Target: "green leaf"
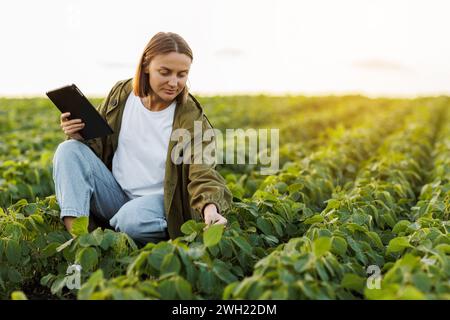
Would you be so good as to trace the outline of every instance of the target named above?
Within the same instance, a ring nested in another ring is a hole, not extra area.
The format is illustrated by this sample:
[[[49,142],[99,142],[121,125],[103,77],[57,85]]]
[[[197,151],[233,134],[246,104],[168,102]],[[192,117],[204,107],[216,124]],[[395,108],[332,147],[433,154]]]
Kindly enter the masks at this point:
[[[20,240],[22,237],[22,230],[23,226],[16,222],[9,222],[11,223],[2,226],[4,233],[4,234],[8,235],[9,238],[12,239],[20,241]]]
[[[216,224],[211,226],[207,228],[203,235],[204,243],[205,247],[210,247],[214,246],[220,242],[224,229],[224,225],[220,224]]]
[[[196,231],[194,231],[194,232],[188,235],[183,237],[183,240],[187,242],[192,242],[196,239],[197,235],[198,235]]]
[[[253,254],[252,253],[252,247],[243,237],[239,236],[237,237],[232,237],[231,240],[245,253],[249,255]]]
[[[7,240],[1,239],[0,237],[0,261],[2,261],[3,252],[4,252],[6,246]],[[1,212],[1,206],[0,208],[0,214]]]
[[[381,194],[383,194],[385,199],[385,203],[386,201],[390,209],[394,208],[395,205],[391,195],[388,191],[382,191]]]
[[[84,234],[78,237],[78,244],[83,247],[96,246],[101,246],[103,238],[103,231],[99,228],[93,231],[94,232]]]
[[[73,223],[71,233],[75,236],[81,236],[79,235],[87,234],[88,232],[89,217],[85,216],[81,217],[79,217],[74,220]]]
[[[279,182],[275,184],[274,187],[275,188],[280,192],[278,193],[282,193],[281,194],[286,192],[288,187],[286,183],[282,182]]]
[[[262,238],[267,241],[270,246],[271,244],[271,246],[276,244],[279,243],[278,237],[277,239],[275,236],[271,235],[262,235]]]
[[[113,299],[118,300],[141,300],[145,299],[145,296],[140,292],[136,289],[132,288],[124,288],[126,289],[116,290],[112,291],[112,293]],[[107,294],[102,292],[101,292],[97,292],[93,295],[92,299],[96,299],[97,297],[101,299]],[[158,295],[157,292],[156,295]]]
[[[169,254],[173,252],[173,245],[167,242],[159,242],[153,249],[148,259],[151,266],[158,270],[160,270],[164,257]]]
[[[352,274],[348,273],[346,274],[345,274],[341,282],[341,286],[347,289],[354,290],[358,292],[362,292],[363,289],[365,284],[365,279],[355,274]]]
[[[24,293],[25,292],[19,291],[15,291],[13,292],[12,292],[11,296],[11,300],[28,300],[28,299]]]
[[[441,243],[442,244],[438,244],[434,249],[438,251],[440,251],[446,254],[450,254],[450,246],[449,244]]]
[[[396,235],[400,233],[400,232],[404,232],[411,223],[412,222],[410,222],[406,220],[401,220],[397,222],[392,230],[392,233],[396,234]]]
[[[46,274],[48,275],[44,276],[40,279],[40,284],[43,286],[49,286],[54,279],[55,277],[55,275],[51,274]]]
[[[284,235],[283,229],[280,222],[276,219],[272,217],[271,216],[270,220],[278,236],[281,237]]]
[[[432,286],[432,282],[430,278],[425,274],[421,273],[417,273],[419,274],[415,274],[412,276],[412,280],[414,284],[420,291],[425,292],[429,292]]]
[[[401,292],[399,295],[399,299],[406,300],[422,300],[426,299],[425,295],[420,291],[414,287],[412,286],[406,286]]]
[[[314,216],[309,218],[304,221],[304,224],[310,224],[319,223],[324,221],[324,217],[319,214],[315,215]]]
[[[340,201],[336,199],[331,199],[327,201],[327,205],[326,209],[336,209],[340,207]]]
[[[182,264],[183,264],[186,275],[186,280],[187,280],[191,283],[195,283],[196,279],[198,278],[198,274],[197,271],[192,262],[189,258],[185,249],[179,247],[178,249],[178,253],[180,257]]]
[[[326,281],[330,280],[329,279],[329,277],[326,271],[324,266],[321,261],[317,261],[316,266],[315,264],[316,270],[321,280]]]
[[[391,213],[386,213],[382,215],[382,216],[387,224],[392,228],[394,227],[396,223]]]
[[[320,257],[330,250],[332,241],[331,238],[326,237],[322,237],[315,240],[314,239],[313,246],[313,251],[316,257]]]
[[[239,279],[228,270],[230,269],[223,261],[215,259],[213,266],[213,271],[216,276],[227,284],[238,280]]]
[[[103,276],[103,272],[102,269],[98,269],[98,270],[91,274],[91,275],[86,283],[84,283],[78,293],[77,298],[79,300],[85,300],[90,299],[97,286],[100,286],[105,280]]]
[[[14,265],[19,263],[20,262],[22,250],[20,245],[19,244],[16,240],[9,240],[6,245],[6,256],[10,264]]]
[[[87,247],[94,246],[95,241],[93,237],[92,238],[92,234],[88,233],[82,235],[77,238],[78,245],[82,247]]]
[[[94,245],[99,246],[100,246],[102,242],[104,237],[104,233],[102,229],[100,228],[96,228],[91,234],[94,240]]]
[[[391,253],[400,252],[404,250],[405,248],[412,247],[409,242],[409,241],[408,237],[398,237],[391,240],[390,241],[387,248],[387,254]]]
[[[367,232],[367,234],[369,237],[377,247],[383,249],[384,247],[383,243],[382,243],[381,239],[377,233],[372,231]]]
[[[185,234],[186,235],[188,235],[196,231],[197,231],[196,223],[197,224],[194,220],[190,220],[186,222],[181,226],[181,232]]]
[[[17,270],[13,268],[9,268],[8,271],[8,278],[11,282],[15,283],[19,283],[23,281],[22,276]]]
[[[138,275],[141,267],[147,260],[148,257],[150,253],[150,251],[141,251],[138,256],[134,258],[134,260],[128,265],[127,272],[127,276],[132,276],[134,272],[135,273]]]
[[[111,230],[106,230],[103,235],[102,242],[101,240],[100,247],[104,250],[106,250],[110,248],[114,243],[117,238],[117,234]]]
[[[56,249],[57,252],[60,252],[69,246],[70,246],[70,245],[74,240],[74,238],[73,238],[69,240],[64,243],[58,247]]]
[[[311,266],[313,262],[312,255],[311,253],[304,253],[295,261],[294,265],[294,269],[298,272],[301,273],[309,269]]]
[[[49,243],[56,242],[60,244],[61,244],[67,241],[66,234],[68,233],[58,231],[54,231],[47,234],[47,239]]]
[[[346,254],[347,248],[347,243],[344,238],[338,236],[334,236],[333,238],[332,236],[332,244],[331,251],[341,256],[343,256]]]
[[[235,283],[230,283],[230,284],[226,286],[223,292],[222,299],[225,300],[229,300],[233,298],[232,296],[235,289],[239,283],[237,282],[233,282]]]
[[[367,230],[368,229],[364,226],[359,225],[355,223],[350,223],[346,224],[346,226],[352,233],[353,234],[357,232],[357,231],[362,232],[366,232]]]
[[[161,299],[166,300],[172,300],[176,298],[177,290],[175,281],[172,279],[166,279],[161,282],[157,288],[161,296]]]
[[[205,248],[203,245],[199,244],[195,245],[191,245],[188,250],[187,253],[188,256],[194,260],[200,259],[205,253]]]
[[[192,299],[192,288],[190,283],[180,276],[175,279],[175,287],[179,297],[184,300],[188,300]]]
[[[59,243],[57,243],[53,242],[46,246],[42,251],[42,257],[45,258],[51,257],[53,255],[57,252],[58,251],[56,251],[59,246]]]
[[[76,262],[77,262],[81,265],[83,270],[91,270],[97,265],[98,261],[98,255],[97,250],[91,247],[87,247],[89,248],[83,248],[77,251],[76,258]]]
[[[203,291],[208,294],[214,293],[216,288],[216,278],[214,274],[210,271],[204,269],[200,271],[199,276],[199,288]]]
[[[266,219],[262,217],[258,217],[256,221],[257,226],[263,233],[267,235],[271,235],[273,234],[271,225]]]
[[[286,286],[276,288],[273,292],[273,296],[271,297],[275,300],[287,300],[289,296],[288,289]]]
[[[231,242],[228,238],[224,238],[220,243],[219,241],[219,246],[221,253],[223,257],[228,258],[232,257],[233,253],[232,249],[233,249],[232,243]]]
[[[181,270],[181,265],[180,261],[178,257],[172,253],[168,253],[163,259],[161,265],[161,269],[160,267],[161,274],[172,273],[170,272],[177,273]]]
[[[42,216],[37,214],[32,214],[30,217],[37,223],[41,225],[43,225],[44,224],[44,220]]]
[[[55,295],[61,292],[62,290],[66,285],[66,278],[63,276],[59,276],[52,284],[51,288],[51,292],[54,296]]]

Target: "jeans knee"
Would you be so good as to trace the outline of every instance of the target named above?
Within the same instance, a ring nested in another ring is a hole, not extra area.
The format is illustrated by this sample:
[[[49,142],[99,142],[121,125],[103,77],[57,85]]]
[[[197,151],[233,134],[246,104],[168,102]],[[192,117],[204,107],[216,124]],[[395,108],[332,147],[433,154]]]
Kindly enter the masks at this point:
[[[62,157],[65,157],[66,154],[71,154],[72,156],[75,152],[75,154],[80,153],[85,146],[82,142],[79,141],[74,139],[70,139],[63,142],[59,144],[55,152],[53,159],[53,164],[58,159]]]
[[[110,224],[116,231],[125,233],[133,239],[133,240],[141,242],[146,242],[153,241],[153,239],[160,239],[166,237],[166,227],[167,225],[165,220],[158,218],[152,219],[145,221],[139,218],[135,211],[130,211],[126,204],[110,219]]]
[[[150,242],[156,243],[162,240],[168,240],[168,235],[166,229],[158,231],[154,230],[150,231],[143,228],[143,226],[138,223],[131,221],[120,221],[116,226],[114,230],[125,233],[137,243],[140,244],[144,244]]]
[[[110,223],[114,228],[116,231],[125,233],[129,236],[134,239],[142,237],[142,233],[138,222],[132,219],[127,219],[126,217],[116,216],[111,219]]]

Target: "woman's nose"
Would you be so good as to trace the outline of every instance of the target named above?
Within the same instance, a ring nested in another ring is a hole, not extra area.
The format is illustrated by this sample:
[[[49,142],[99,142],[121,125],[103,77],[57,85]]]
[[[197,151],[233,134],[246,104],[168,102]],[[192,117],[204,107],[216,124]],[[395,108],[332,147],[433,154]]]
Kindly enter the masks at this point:
[[[169,85],[173,87],[176,87],[177,85],[177,79],[176,77],[172,77],[169,81]]]

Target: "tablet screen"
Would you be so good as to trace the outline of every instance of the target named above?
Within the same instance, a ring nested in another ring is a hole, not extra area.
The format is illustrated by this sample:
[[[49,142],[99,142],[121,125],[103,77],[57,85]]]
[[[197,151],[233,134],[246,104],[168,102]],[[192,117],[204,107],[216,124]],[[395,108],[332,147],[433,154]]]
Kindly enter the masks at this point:
[[[79,132],[84,139],[87,140],[108,135],[113,133],[112,129],[85,96],[77,87],[75,84],[73,84],[46,92],[46,94],[49,98],[61,112],[61,113],[70,112],[69,120],[76,119],[80,119],[86,124]]]

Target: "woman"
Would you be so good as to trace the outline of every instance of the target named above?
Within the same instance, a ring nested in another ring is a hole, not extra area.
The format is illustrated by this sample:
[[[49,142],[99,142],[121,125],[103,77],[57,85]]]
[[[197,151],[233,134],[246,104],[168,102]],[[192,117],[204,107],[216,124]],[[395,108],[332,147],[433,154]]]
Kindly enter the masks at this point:
[[[111,135],[85,141],[78,132],[85,126],[80,119],[68,120],[69,112],[61,115],[61,127],[67,136],[66,140],[58,146],[53,159],[53,178],[55,183],[56,197],[61,208],[61,217],[66,227],[70,232],[74,218],[82,216],[89,216],[100,222],[107,223],[117,231],[125,232],[138,243],[155,242],[181,235],[180,226],[189,219],[204,220],[207,225],[228,223],[223,214],[230,208],[232,196],[223,179],[212,165],[193,163],[174,164],[171,155],[176,143],[169,138],[175,129],[185,129],[192,133],[195,121],[201,121],[202,129],[212,129],[197,100],[189,93],[186,84],[193,57],[191,49],[183,38],[176,34],[159,32],[153,37],[144,49],[134,78],[117,82],[106,98],[97,109],[115,132]]]

